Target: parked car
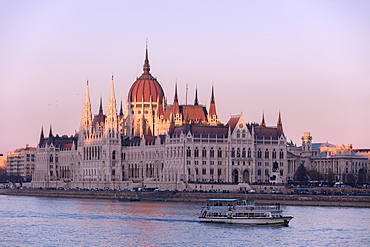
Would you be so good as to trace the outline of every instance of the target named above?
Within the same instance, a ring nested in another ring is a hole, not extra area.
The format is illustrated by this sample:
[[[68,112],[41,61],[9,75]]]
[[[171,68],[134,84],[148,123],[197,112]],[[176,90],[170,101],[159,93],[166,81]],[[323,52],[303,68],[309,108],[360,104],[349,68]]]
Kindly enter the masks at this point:
[[[267,191],[263,190],[262,190],[258,193],[263,194],[267,194]]]
[[[272,189],[271,194],[283,194],[281,191],[277,190],[273,190]]]

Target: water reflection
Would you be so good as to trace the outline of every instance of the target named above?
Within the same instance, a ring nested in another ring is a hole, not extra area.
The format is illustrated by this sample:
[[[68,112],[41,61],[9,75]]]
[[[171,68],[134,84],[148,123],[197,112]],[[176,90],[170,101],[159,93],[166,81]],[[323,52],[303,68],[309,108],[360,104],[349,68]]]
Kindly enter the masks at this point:
[[[2,246],[64,246],[68,245],[79,246],[201,246],[209,245],[218,246],[367,246],[370,239],[370,231],[367,225],[370,220],[370,208],[364,208],[295,207],[285,207],[285,213],[295,217],[291,222],[289,227],[258,226],[246,226],[205,223],[200,223],[196,220],[202,204],[165,203],[161,202],[123,202],[106,200],[73,199],[0,196],[0,233]]]

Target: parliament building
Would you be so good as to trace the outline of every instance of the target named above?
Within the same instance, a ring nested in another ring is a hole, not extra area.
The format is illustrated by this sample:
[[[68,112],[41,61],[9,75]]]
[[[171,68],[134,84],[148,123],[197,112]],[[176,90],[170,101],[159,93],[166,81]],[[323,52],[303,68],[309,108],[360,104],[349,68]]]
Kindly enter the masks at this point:
[[[89,91],[89,86],[87,82],[79,130],[72,136],[54,136],[51,127],[47,136],[42,128],[37,148],[35,171],[33,175],[32,185],[37,187],[92,188],[131,189],[136,188],[157,188],[163,190],[229,190],[250,189],[249,185],[253,183],[269,183],[282,184],[291,181],[302,159],[302,152],[293,147],[289,147],[285,136],[280,111],[275,126],[267,126],[263,115],[260,123],[246,122],[241,115],[231,116],[227,123],[220,123],[217,113],[216,100],[214,87],[210,88],[210,97],[208,107],[199,104],[196,90],[193,104],[180,105],[176,85],[174,89],[174,98],[168,103],[164,90],[159,82],[150,72],[148,49],[146,49],[143,72],[130,87],[124,109],[122,101],[118,112],[113,77],[106,111],[104,112],[101,98],[98,114],[92,114]]]

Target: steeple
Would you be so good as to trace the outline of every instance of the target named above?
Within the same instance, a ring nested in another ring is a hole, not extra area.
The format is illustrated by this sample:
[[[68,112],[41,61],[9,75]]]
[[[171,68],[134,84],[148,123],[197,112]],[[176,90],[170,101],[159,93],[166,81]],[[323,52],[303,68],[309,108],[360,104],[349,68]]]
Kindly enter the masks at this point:
[[[150,70],[149,60],[148,57],[148,45],[146,41],[146,50],[145,59],[144,63],[143,70],[145,74],[149,74]]]
[[[173,107],[173,113],[174,115],[179,114],[180,114],[179,101],[178,102],[177,86],[177,82],[175,85],[175,93]]]
[[[85,131],[90,132],[92,125],[92,118],[91,107],[89,91],[88,84],[88,80],[86,84],[85,98],[84,103],[82,116],[80,125],[80,129]]]
[[[53,137],[52,130],[52,125],[50,125],[49,136],[49,138],[52,138]]]
[[[212,89],[211,96],[209,112],[208,117],[208,121],[210,125],[217,125],[218,121],[218,119],[216,111],[215,99],[214,94],[214,87],[212,84]]]
[[[41,147],[41,145],[42,145],[44,141],[44,137],[43,126],[41,127],[41,131],[39,143],[39,147]]]
[[[117,132],[118,124],[117,118],[116,101],[115,96],[114,85],[113,74],[112,76],[110,92],[110,96],[108,102],[108,106],[107,113],[105,121],[106,127],[105,125],[105,129],[106,133],[111,132]]]
[[[119,116],[123,116],[124,115],[123,112],[123,108],[122,101],[121,99],[120,108]]]
[[[262,119],[261,126],[266,126],[264,113],[263,112]]]
[[[280,135],[284,134],[283,129],[281,117],[281,114],[279,110],[279,113],[277,125],[277,130],[279,134]]]
[[[197,105],[195,106],[199,105],[198,99],[197,88],[196,89],[195,94],[195,98],[194,105]]]

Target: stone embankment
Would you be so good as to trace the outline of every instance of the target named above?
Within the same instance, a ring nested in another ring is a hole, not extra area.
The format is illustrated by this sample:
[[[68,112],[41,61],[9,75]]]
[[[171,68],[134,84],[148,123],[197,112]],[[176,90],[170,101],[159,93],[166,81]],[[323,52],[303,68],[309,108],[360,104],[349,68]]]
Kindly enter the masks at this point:
[[[318,195],[298,195],[266,194],[254,194],[232,193],[197,193],[175,192],[140,192],[118,191],[88,191],[82,190],[78,191],[74,190],[33,190],[11,189],[0,189],[0,195],[6,195],[29,196],[50,197],[73,198],[104,199],[108,199],[131,198],[134,196],[138,196],[141,201],[162,201],[185,202],[203,202],[207,199],[214,198],[243,198],[252,199],[259,204],[264,204],[279,203],[283,205],[308,206],[337,206],[360,207],[370,207],[370,196],[340,196]]]

